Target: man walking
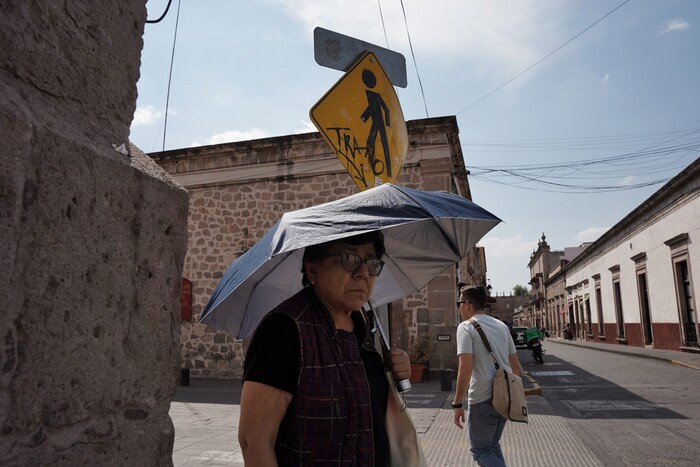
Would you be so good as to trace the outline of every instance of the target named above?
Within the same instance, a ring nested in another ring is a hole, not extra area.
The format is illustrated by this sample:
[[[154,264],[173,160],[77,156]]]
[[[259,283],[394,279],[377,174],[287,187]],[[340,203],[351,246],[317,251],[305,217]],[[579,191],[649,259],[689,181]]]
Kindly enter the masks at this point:
[[[465,410],[462,403],[468,390],[468,432],[470,443],[470,451],[477,464],[483,467],[506,466],[500,445],[500,440],[506,421],[491,405],[493,380],[495,375],[494,363],[479,334],[471,321],[477,322],[484,332],[490,344],[494,356],[505,370],[520,376],[522,370],[513,341],[506,324],[499,320],[483,313],[487,297],[486,290],[481,286],[465,286],[460,288],[458,305],[462,321],[457,330],[457,350],[459,362],[455,398],[453,404],[455,425],[461,429],[465,420]]]

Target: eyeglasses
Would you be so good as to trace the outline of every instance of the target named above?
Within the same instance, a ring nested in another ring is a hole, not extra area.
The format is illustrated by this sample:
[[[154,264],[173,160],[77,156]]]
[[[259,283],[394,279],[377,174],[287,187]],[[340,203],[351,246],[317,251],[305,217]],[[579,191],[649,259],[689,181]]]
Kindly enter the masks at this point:
[[[359,256],[352,253],[344,252],[328,255],[329,256],[340,256],[341,266],[347,271],[353,273],[360,269],[361,265],[364,264],[367,268],[370,276],[378,276],[381,272],[385,263],[383,261],[376,258],[369,258],[364,260]]]
[[[460,308],[462,304],[467,303],[471,303],[470,301],[466,300],[464,301],[458,301],[456,302],[457,308]]]

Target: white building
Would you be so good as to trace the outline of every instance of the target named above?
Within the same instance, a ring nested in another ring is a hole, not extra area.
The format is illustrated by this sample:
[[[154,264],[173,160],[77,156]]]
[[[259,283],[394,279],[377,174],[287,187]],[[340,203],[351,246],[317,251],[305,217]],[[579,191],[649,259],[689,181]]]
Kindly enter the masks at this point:
[[[583,251],[564,267],[566,290],[573,305],[568,314],[583,326],[582,332],[588,340],[675,350],[698,351],[698,325],[697,298],[700,292],[700,233],[700,158],[694,162]],[[693,269],[697,277],[693,281]]]

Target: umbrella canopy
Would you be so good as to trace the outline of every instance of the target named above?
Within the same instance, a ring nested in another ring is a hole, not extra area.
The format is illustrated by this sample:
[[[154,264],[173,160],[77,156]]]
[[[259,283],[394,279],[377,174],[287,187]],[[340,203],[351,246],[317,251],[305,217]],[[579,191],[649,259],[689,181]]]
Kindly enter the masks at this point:
[[[306,247],[373,231],[383,231],[386,249],[384,270],[377,278],[370,301],[377,306],[397,300],[420,290],[437,275],[463,258],[474,245],[490,230],[499,223],[499,219],[474,203],[460,196],[445,192],[429,192],[386,184],[331,202],[287,213],[248,251],[229,266],[203,312],[201,322],[211,325],[240,339],[250,336],[264,316],[276,306],[302,289],[301,269],[303,253]]]

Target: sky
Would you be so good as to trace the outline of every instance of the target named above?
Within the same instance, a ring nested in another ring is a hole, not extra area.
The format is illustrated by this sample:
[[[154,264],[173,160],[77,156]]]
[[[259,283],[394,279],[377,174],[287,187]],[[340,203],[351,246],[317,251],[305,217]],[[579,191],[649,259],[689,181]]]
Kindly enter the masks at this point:
[[[478,243],[486,248],[488,278],[494,294],[508,294],[516,284],[528,285],[529,259],[543,233],[553,251],[596,240],[700,155],[700,2],[694,0],[240,0],[174,0],[163,21],[145,26],[137,105],[129,138],[142,150],[149,152],[317,131],[309,119],[309,110],[343,74],[315,63],[312,31],[318,26],[399,52],[406,58],[408,87],[395,88],[406,120],[456,115],[473,201],[504,220]],[[147,0],[148,19],[157,19],[165,10],[168,0]]]

